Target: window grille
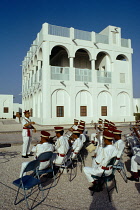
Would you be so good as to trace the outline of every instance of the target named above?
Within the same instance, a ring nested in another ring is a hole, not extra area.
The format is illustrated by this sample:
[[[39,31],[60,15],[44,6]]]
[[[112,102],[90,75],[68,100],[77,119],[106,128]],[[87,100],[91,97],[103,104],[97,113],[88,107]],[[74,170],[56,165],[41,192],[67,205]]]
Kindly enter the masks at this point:
[[[80,106],[80,116],[87,116],[87,106]]]
[[[57,111],[56,109],[57,117],[64,117],[64,106],[58,106],[56,107]]]

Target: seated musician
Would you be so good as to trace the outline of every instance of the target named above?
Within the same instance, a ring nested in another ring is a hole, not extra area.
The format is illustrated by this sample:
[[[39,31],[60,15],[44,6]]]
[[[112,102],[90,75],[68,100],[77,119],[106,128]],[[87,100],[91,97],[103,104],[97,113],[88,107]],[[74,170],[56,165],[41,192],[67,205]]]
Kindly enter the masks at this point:
[[[70,129],[69,127],[69,131],[77,130],[78,128],[78,122],[80,122],[76,119],[74,119],[74,124]]]
[[[86,136],[84,134],[84,126],[80,125],[79,127],[78,125],[78,129],[80,133],[80,138],[83,144],[84,143],[86,142]]]
[[[69,146],[68,139],[63,136],[64,131],[63,127],[54,127],[57,139],[55,143],[55,149],[57,153],[55,155],[54,153],[53,160],[53,161],[55,165],[59,165],[62,164],[63,160],[69,149]]]
[[[110,175],[112,172],[112,167],[110,166],[107,167],[107,165],[111,158],[116,157],[118,152],[118,151],[115,146],[112,145],[112,142],[114,138],[114,135],[110,132],[103,132],[103,135],[105,146],[102,150],[100,154],[95,158],[94,165],[91,167],[84,167],[83,170],[89,182],[92,182],[93,184],[90,188],[89,186],[89,190],[94,190],[94,186],[96,182],[96,179],[92,178],[91,175],[100,176],[101,176],[104,171],[105,170],[106,170],[105,173],[106,175]]]
[[[114,144],[114,145],[118,150],[117,160],[116,160],[115,164],[117,164],[120,159],[121,156],[124,150],[125,144],[123,140],[121,139],[121,135],[122,131],[118,130],[114,130],[113,132],[114,136],[114,141],[115,139]]]
[[[74,142],[72,146],[72,159],[74,159],[80,150],[82,148],[83,144],[82,140],[80,138],[80,134],[79,130],[73,130],[73,134]]]
[[[49,140],[50,135],[51,134],[45,131],[41,131],[41,139],[39,143],[32,148],[32,152],[35,152],[36,153],[35,158],[37,158],[41,153],[45,152],[49,152],[49,151],[53,152],[54,151],[54,147],[50,142],[50,138]],[[50,161],[43,161],[45,162],[41,162],[39,168],[39,170],[42,170],[48,167],[50,163]],[[20,175],[21,176],[24,169],[29,162],[23,162],[22,165]]]
[[[132,156],[131,161],[131,168],[132,176],[130,177],[126,177],[129,179],[127,180],[139,182],[139,172],[138,174],[139,167],[137,166],[140,166],[140,148],[139,151],[138,150],[136,154]]]

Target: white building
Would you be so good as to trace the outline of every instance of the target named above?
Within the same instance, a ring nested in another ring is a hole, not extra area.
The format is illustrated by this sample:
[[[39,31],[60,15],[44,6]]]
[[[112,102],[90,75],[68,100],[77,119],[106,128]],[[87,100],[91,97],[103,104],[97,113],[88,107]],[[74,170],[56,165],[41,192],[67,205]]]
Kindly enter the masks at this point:
[[[94,123],[99,117],[103,119],[108,119],[115,122],[126,121],[133,121],[133,101],[132,78],[132,54],[131,41],[126,39],[121,39],[121,28],[109,26],[99,33],[83,31],[75,29],[51,25],[47,23],[43,23],[41,31],[37,35],[36,41],[34,41],[26,55],[22,64],[22,89],[23,109],[30,109],[32,112],[33,120],[38,123],[48,125],[69,124],[73,123],[74,118],[85,120],[89,124],[93,119]]]
[[[15,116],[17,112],[22,113],[22,104],[17,103],[13,103],[13,95],[8,95],[0,94],[0,118],[7,118],[12,119],[14,114]]]
[[[0,118],[13,118],[13,95],[4,95],[0,94]]]
[[[133,101],[134,113],[140,113],[140,98],[133,98]]]

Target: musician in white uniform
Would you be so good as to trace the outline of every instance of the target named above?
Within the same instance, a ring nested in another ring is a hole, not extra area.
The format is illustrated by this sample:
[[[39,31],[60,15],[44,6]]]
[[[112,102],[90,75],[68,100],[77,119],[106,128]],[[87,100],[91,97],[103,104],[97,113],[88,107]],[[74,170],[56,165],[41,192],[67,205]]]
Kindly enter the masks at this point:
[[[55,145],[55,149],[57,153],[55,155],[54,153],[53,159],[53,163],[54,161],[55,165],[61,165],[65,156],[67,153],[69,149],[69,147],[68,138],[64,138],[63,134],[64,132],[63,127],[54,127],[57,139]]]
[[[121,139],[121,135],[122,131],[118,130],[115,130],[113,131],[114,137],[115,142],[114,140],[114,146],[118,149],[118,153],[116,162],[114,163],[117,164],[118,163],[122,154],[124,150],[125,144],[123,140]]]
[[[30,117],[30,113],[29,110],[25,110],[24,112],[24,116],[22,122],[23,129],[22,134],[23,140],[22,155],[23,158],[28,158],[29,155],[30,157],[30,145],[32,138],[32,129],[35,133],[36,131],[36,129],[31,125],[35,124],[35,122],[31,122],[31,119],[28,117]]]
[[[110,175],[112,172],[112,167],[106,165],[109,163],[110,159],[117,156],[118,152],[118,151],[115,146],[112,145],[112,143],[114,136],[112,133],[108,132],[104,132],[103,135],[105,146],[102,150],[100,154],[95,158],[94,165],[91,167],[84,167],[84,169],[83,170],[88,180],[88,181],[93,183],[93,186],[88,189],[92,190],[93,188],[95,183],[95,179],[92,178],[91,175],[100,176],[101,176],[104,171],[105,170],[106,170],[105,173],[106,175]]]
[[[78,129],[80,133],[80,138],[83,144],[84,143],[86,142],[86,136],[84,134],[84,126],[80,125],[79,124]]]
[[[132,155],[131,162],[131,168],[132,176],[131,177],[127,177],[128,180],[133,181],[139,182],[139,175],[138,170],[140,170],[140,150],[138,151],[137,152],[133,157]]]
[[[51,134],[45,131],[41,131],[41,139],[39,143],[32,148],[32,152],[36,153],[35,155],[35,159],[42,153],[47,152],[51,152],[49,151],[53,152],[54,151],[54,147],[50,142],[50,138],[49,140],[50,135]],[[50,161],[48,160],[46,161],[44,161],[40,163],[39,170],[42,170],[48,167],[50,163]],[[23,171],[26,166],[29,162],[23,162],[22,165],[21,169],[20,176],[21,177]]]
[[[74,142],[72,146],[72,159],[74,159],[81,149],[83,145],[83,143],[81,139],[80,138],[80,131],[78,130],[73,130],[73,134]]]

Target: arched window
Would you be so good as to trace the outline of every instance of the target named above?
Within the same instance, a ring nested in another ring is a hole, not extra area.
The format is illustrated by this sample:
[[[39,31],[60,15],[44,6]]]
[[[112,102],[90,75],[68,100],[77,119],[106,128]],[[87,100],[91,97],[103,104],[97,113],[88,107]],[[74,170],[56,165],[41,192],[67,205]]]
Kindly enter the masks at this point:
[[[95,63],[95,70],[107,71],[111,71],[111,64],[110,60],[109,55],[104,52],[99,52],[97,55]]]
[[[65,48],[60,46],[56,46],[52,49],[50,57],[50,65],[53,66],[65,67],[69,67],[69,61],[68,54]]]
[[[120,54],[120,56],[119,54],[116,58],[116,60],[124,61],[128,61],[127,60],[126,56]]]
[[[91,61],[89,60],[89,56],[86,50],[84,49],[80,49],[76,51],[74,61],[74,66],[75,68],[84,69],[91,69]]]

